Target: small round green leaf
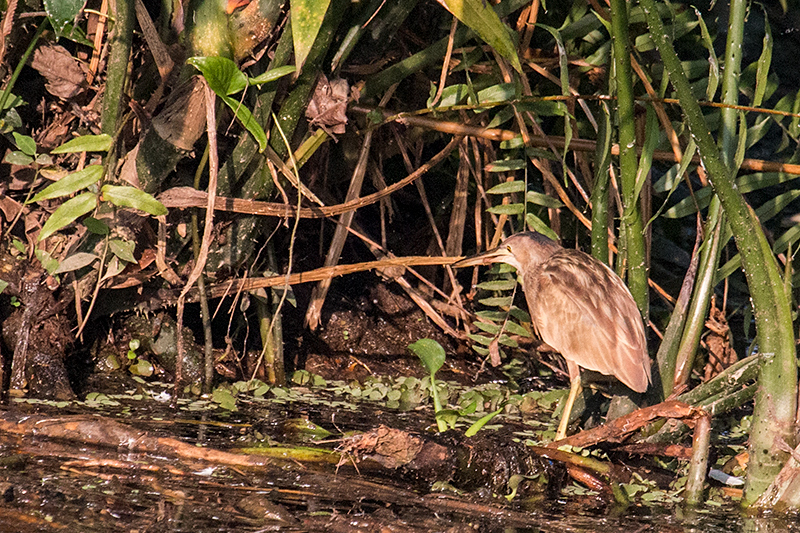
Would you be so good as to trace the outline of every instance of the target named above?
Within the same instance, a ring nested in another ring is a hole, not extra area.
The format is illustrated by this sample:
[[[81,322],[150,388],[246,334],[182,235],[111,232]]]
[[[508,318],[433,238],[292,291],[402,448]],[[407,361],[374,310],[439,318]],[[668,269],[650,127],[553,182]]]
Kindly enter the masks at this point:
[[[446,356],[445,351],[439,343],[432,339],[421,339],[410,345],[409,349],[418,356],[429,373],[433,375],[441,368],[445,361]]]

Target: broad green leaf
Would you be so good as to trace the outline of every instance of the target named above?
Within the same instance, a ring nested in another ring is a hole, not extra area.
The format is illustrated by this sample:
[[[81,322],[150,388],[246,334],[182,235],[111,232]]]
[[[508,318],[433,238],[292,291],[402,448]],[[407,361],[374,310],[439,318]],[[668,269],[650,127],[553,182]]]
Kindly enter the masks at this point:
[[[482,345],[487,346],[494,340],[493,336],[489,337],[483,335],[475,334],[468,334],[467,337],[474,342]],[[473,349],[477,348],[473,346]]]
[[[471,97],[469,101],[472,104],[491,104],[511,101],[517,99],[517,86],[512,83],[504,83],[495,85],[482,90],[477,93],[477,103]],[[478,109],[476,112],[480,112]]]
[[[442,346],[434,340],[425,338],[417,341],[409,345],[410,350],[419,357],[425,367],[432,376],[438,371],[445,362],[446,354]]]
[[[50,185],[32,198],[29,202],[37,202],[69,195],[84,189],[100,180],[103,175],[104,169],[102,165],[91,165],[81,170],[70,174],[56,182]]]
[[[500,328],[501,328],[500,324],[475,321],[477,322],[473,322],[473,325],[482,331],[483,331],[492,335],[496,335],[500,332]]]
[[[506,297],[491,297],[478,300],[481,305],[493,307],[505,307],[509,306],[513,303],[513,299],[510,295]]]
[[[491,3],[483,0],[440,0],[438,1],[460,21],[475,32],[482,39],[507,60],[518,72],[522,73],[522,67],[514,45],[509,34],[509,30],[496,14]]]
[[[15,150],[13,151],[9,151],[4,158],[3,161],[9,164],[21,166],[27,166],[33,163],[34,159],[30,156],[19,150]]]
[[[86,217],[83,221],[83,223],[90,232],[99,235],[108,235],[110,231],[109,226],[104,222],[93,217]]]
[[[94,210],[97,204],[97,196],[93,193],[89,192],[85,192],[67,201],[56,209],[45,223],[39,235],[38,240],[41,241],[72,222],[78,218]]]
[[[487,211],[494,214],[504,215],[518,215],[524,213],[524,208],[523,204],[517,203],[513,204],[502,204],[490,207]]]
[[[514,289],[517,283],[516,280],[493,280],[491,281],[483,282],[478,284],[476,288],[483,290],[501,291]]]
[[[64,273],[74,271],[88,266],[98,259],[98,256],[94,254],[83,252],[78,252],[67,257],[61,262],[55,273]]]
[[[67,25],[76,20],[85,3],[85,0],[44,0],[44,7],[51,24],[57,34],[61,35]]]
[[[188,63],[194,66],[200,71],[212,90],[219,96],[222,97],[237,93],[245,89],[247,85],[247,77],[238,67],[234,61],[225,57],[219,56],[211,56],[205,57],[195,56],[187,60]]]
[[[500,344],[513,348],[517,348],[518,344],[516,340],[512,338],[505,334],[500,335],[500,336],[498,340]]]
[[[266,147],[267,142],[266,135],[263,129],[253,116],[249,109],[240,102],[228,96],[219,96],[229,107],[234,113],[237,118],[246,129],[252,134],[259,146],[259,151],[262,152]]]
[[[128,263],[135,263],[136,260],[133,254],[136,245],[132,241],[120,239],[109,239],[109,249],[115,256]]]
[[[293,66],[289,65],[287,66],[279,67],[268,71],[254,78],[248,78],[249,85],[259,85],[269,83],[277,80],[287,75],[294,73],[297,69]]]
[[[533,191],[528,191],[526,194],[526,199],[528,203],[554,209],[559,209],[564,207],[563,203],[557,199],[545,194],[540,193]]]
[[[519,159],[514,159],[510,160],[497,160],[490,163],[485,167],[487,172],[504,172],[525,169],[527,164],[525,160]],[[505,194],[511,192],[520,192],[524,190],[525,185],[523,181],[513,181],[499,184],[489,189],[486,193],[493,194]]]
[[[109,134],[101,134],[99,135],[86,135],[75,138],[68,141],[50,152],[52,154],[87,152],[106,152],[111,148],[113,140]]]
[[[0,293],[4,292],[5,288],[10,284],[6,281],[2,280],[0,280]]]
[[[298,70],[302,70],[305,61],[312,48],[323,22],[326,13],[330,4],[330,0],[291,0],[291,8],[290,12],[292,33],[295,55],[295,63]]]
[[[122,186],[104,185],[101,190],[102,199],[111,203],[117,206],[134,208],[148,213],[154,216],[166,215],[168,211],[163,204],[150,195],[138,189],[128,186]]]
[[[465,99],[470,95],[470,87],[466,84],[453,84],[445,87],[442,91],[441,97],[436,106],[437,107],[449,107],[457,105],[465,101]],[[425,105],[430,108],[433,103],[433,99],[438,91],[435,85],[432,84],[429,97]]]
[[[529,229],[540,233],[554,240],[558,241],[559,239],[553,230],[543,222],[540,218],[529,212],[526,215],[526,223]]]
[[[522,326],[510,320],[505,323],[504,329],[509,333],[520,336],[525,337],[530,337],[531,335],[529,331]]]
[[[33,138],[29,136],[20,134],[17,132],[13,132],[12,134],[16,145],[21,151],[27,155],[32,157],[36,155],[36,144]]]

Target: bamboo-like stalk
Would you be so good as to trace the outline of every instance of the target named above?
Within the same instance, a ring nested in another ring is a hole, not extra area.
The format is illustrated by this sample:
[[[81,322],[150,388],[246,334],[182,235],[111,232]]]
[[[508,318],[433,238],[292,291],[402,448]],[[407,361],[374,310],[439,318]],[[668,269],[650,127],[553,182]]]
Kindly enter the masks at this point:
[[[689,464],[689,472],[687,477],[685,501],[688,505],[696,506],[702,503],[708,463],[710,442],[711,426],[711,416],[706,414],[697,420],[694,430],[692,450],[692,457]]]
[[[131,0],[114,0],[111,2],[114,21],[114,27],[110,42],[110,50],[106,75],[106,83],[103,98],[102,121],[101,129],[103,133],[113,136],[116,134],[118,117],[123,100],[123,94],[129,65],[135,13]]]
[[[624,248],[620,246],[620,260],[626,260],[628,272],[627,283],[644,319],[648,318],[648,289],[643,226],[639,204],[636,183],[638,165],[636,147],[636,138],[634,114],[634,102],[628,28],[627,2],[623,0],[611,0],[611,27],[617,99],[617,115],[620,152],[620,187],[623,199],[623,210],[620,229],[625,244]]]
[[[690,131],[697,144],[711,183],[727,216],[741,254],[755,315],[760,352],[769,355],[760,372],[750,439],[750,462],[743,501],[746,506],[752,504],[777,475],[789,455],[775,444],[781,438],[791,445],[795,442],[794,425],[797,403],[797,371],[791,310],[778,267],[758,220],[738,190],[707,127],[701,110],[669,37],[665,31],[654,0],[640,0],[653,39],[682,105]]]
[[[721,224],[725,222],[717,197],[711,203],[717,209],[709,209],[709,219],[706,225],[705,240],[701,250],[697,281],[691,298],[680,345],[676,356],[674,376],[670,393],[688,382],[694,363],[714,287],[714,280],[720,253],[720,244]]]
[[[608,108],[605,104],[601,103],[602,111],[598,117],[598,138],[595,153],[595,163],[594,182],[592,190],[592,222],[591,226],[592,244],[592,255],[600,261],[607,264],[609,257],[608,234],[608,217],[609,179],[611,160],[611,131],[610,116]]]

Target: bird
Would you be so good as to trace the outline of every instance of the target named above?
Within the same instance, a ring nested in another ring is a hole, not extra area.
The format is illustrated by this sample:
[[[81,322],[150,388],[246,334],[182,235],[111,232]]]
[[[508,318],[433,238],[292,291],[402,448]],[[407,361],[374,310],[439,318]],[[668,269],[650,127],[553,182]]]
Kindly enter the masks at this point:
[[[570,391],[556,435],[556,441],[564,439],[575,399],[582,389],[580,367],[615,377],[635,392],[644,393],[651,381],[650,363],[643,321],[639,310],[628,288],[616,273],[603,263],[582,251],[565,248],[541,233],[528,231],[510,236],[494,249],[456,262],[452,266],[457,268],[495,263],[506,263],[516,268],[526,299],[534,330],[544,342],[565,358],[570,380]]]

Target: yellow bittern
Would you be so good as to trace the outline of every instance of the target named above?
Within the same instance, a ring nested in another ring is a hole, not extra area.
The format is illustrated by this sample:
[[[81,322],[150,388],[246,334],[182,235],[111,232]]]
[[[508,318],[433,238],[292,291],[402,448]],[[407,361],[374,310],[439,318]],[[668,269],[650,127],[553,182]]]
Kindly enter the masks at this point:
[[[571,384],[570,391],[557,432],[556,440],[564,439],[574,402],[581,389],[580,367],[616,377],[632,390],[640,393],[645,392],[650,381],[650,364],[642,318],[633,298],[623,281],[606,265],[581,251],[564,248],[554,241],[537,232],[524,232],[509,237],[496,248],[453,264],[454,268],[502,262],[515,267],[522,284],[534,329],[543,341],[563,356],[566,361]]]

